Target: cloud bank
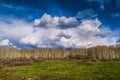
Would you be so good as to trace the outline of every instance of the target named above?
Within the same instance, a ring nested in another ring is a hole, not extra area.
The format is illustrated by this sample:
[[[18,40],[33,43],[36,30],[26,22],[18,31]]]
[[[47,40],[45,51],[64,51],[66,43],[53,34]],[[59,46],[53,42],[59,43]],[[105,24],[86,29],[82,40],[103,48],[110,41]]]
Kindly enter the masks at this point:
[[[9,21],[3,21],[3,19],[0,23],[0,46],[15,46],[21,48],[36,48],[34,47],[40,48],[44,47],[57,48],[82,48],[94,46],[99,45],[107,45],[116,44],[117,42],[120,38],[120,32],[112,31],[110,29],[106,28],[105,27],[101,28],[102,24],[98,19],[84,19],[80,21],[78,20],[74,17],[70,17],[60,16],[62,17],[47,15],[49,14],[45,14],[39,19],[35,19],[33,23],[29,23],[21,20],[10,19]]]
[[[90,20],[92,19],[87,20],[83,20],[79,21],[75,18],[74,17],[70,17],[68,18],[63,16],[61,17],[53,16],[46,14],[44,14],[40,19],[36,19],[34,22],[33,31],[32,33],[26,36],[21,38],[19,42],[21,43],[19,44],[30,45],[37,47],[46,47],[57,48],[61,47],[66,48],[78,48],[89,47],[99,45],[107,45],[116,44],[119,39],[119,34],[118,32],[112,31],[106,28],[100,28],[102,25],[102,23],[97,19]]]
[[[21,20],[9,19],[9,21],[6,21],[0,20],[0,46],[13,46],[13,45],[17,47],[20,47],[18,46],[22,44],[19,44],[19,40],[24,37],[31,34],[33,32],[33,28],[32,25],[25,22]]]

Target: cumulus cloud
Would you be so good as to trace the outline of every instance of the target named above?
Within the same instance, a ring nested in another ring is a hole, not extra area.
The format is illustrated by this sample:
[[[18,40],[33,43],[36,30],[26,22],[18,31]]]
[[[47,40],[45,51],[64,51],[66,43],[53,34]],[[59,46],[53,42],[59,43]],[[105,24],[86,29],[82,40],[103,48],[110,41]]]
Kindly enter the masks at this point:
[[[100,31],[99,26],[100,28],[101,22],[97,19],[93,20],[82,20],[81,24],[79,26],[80,29],[85,31],[98,32]]]
[[[112,31],[110,29],[104,28],[100,28],[101,25],[102,27],[102,23],[97,19],[90,19],[78,21],[75,17],[68,17],[60,16],[62,17],[47,15],[49,14],[45,14],[39,19],[37,19],[33,22],[35,23],[30,23],[23,21],[19,20],[15,20],[11,19],[12,20],[6,21],[0,20],[0,46],[13,45],[21,48],[25,48],[38,47],[38,48],[45,47],[57,48],[61,47],[66,48],[75,48],[88,47],[98,45],[107,45],[116,44],[119,39],[120,32]]]
[[[51,15],[45,14],[41,17],[43,18],[37,19],[34,21],[34,26],[38,27],[51,28],[56,28],[54,27],[59,28],[68,28],[77,26],[78,22],[76,19],[77,18],[71,17],[67,18],[63,16],[61,17],[56,17],[58,16],[52,17]]]
[[[1,42],[1,45],[0,46],[2,46],[2,43],[4,43],[4,41],[5,40],[7,46],[7,41],[9,45],[9,40],[10,41],[12,41],[10,43],[13,43],[15,47],[16,45],[17,47],[21,45],[20,43],[19,45],[19,40],[24,37],[31,34],[33,31],[33,27],[30,22],[29,24],[21,20],[9,19],[9,21],[5,21],[7,20],[3,21],[3,20],[4,19],[0,20],[0,41],[1,41],[3,41],[3,42]]]
[[[32,45],[38,47],[52,47],[57,48],[61,47],[68,48],[75,48],[88,47],[98,45],[108,45],[115,44],[119,38],[119,34],[117,34],[112,31],[108,29],[103,28],[101,29],[100,27],[102,23],[97,19],[89,20],[83,20],[80,22],[79,22],[73,17],[68,18],[64,17],[52,17],[51,15],[45,14],[40,19],[36,19],[33,25],[37,27],[34,27],[34,31],[33,33],[25,37],[21,38],[20,43],[23,44],[28,45]],[[72,27],[70,26],[64,26],[66,25],[72,25]],[[66,28],[64,30],[63,26],[64,27]]]
[[[0,37],[3,39],[7,38],[12,39],[19,39],[23,37],[32,33],[33,29],[32,25],[20,20],[11,20],[8,22],[1,21],[0,24]]]
[[[7,46],[14,45],[7,39],[0,41],[0,46]]]

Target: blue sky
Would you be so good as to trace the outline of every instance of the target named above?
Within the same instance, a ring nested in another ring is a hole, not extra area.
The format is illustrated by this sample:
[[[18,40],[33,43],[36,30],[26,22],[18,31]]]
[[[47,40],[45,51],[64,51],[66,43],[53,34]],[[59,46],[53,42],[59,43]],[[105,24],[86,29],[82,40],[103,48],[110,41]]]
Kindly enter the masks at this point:
[[[0,45],[3,46],[9,45],[18,47],[19,48],[31,48],[50,47],[57,48],[61,47],[66,48],[77,48],[93,46],[98,45],[107,45],[116,44],[120,42],[120,0],[68,0],[18,0],[0,0],[0,28],[1,26],[0,33]]]

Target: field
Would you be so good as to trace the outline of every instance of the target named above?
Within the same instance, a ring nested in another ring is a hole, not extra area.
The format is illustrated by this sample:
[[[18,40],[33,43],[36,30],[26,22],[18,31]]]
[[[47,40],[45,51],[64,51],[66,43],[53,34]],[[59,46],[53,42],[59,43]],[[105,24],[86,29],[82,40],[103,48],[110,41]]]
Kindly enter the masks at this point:
[[[120,78],[120,61],[99,61],[95,62],[92,64],[87,63],[80,60],[74,59],[70,59],[66,60],[47,60],[40,62],[33,62],[32,65],[20,66],[10,66],[4,65],[4,67],[0,68],[0,80],[119,80]]]
[[[88,48],[72,49],[71,50],[63,49],[44,48],[38,49],[29,49],[21,50],[13,47],[1,48],[0,49],[0,80],[119,80],[120,78],[120,45],[114,45],[112,46],[97,46]]]

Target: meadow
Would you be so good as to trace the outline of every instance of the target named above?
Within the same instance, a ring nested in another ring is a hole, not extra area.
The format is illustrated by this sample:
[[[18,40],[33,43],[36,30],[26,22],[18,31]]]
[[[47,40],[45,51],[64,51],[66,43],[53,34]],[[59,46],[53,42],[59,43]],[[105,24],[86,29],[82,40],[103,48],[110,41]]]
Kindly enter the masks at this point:
[[[108,62],[102,61],[98,61],[91,65],[86,62],[83,62],[80,60],[73,59],[75,60],[68,59],[70,60],[47,60],[40,62],[35,62],[31,65],[21,66],[5,66],[2,68],[0,68],[0,80],[119,80],[120,78],[120,61],[106,61]]]
[[[0,80],[119,80],[120,78],[120,44],[116,45],[108,46],[96,46],[88,48],[73,49],[69,50],[65,49],[55,49],[49,48],[33,49],[29,49],[21,50],[13,47],[1,48],[0,49]]]

